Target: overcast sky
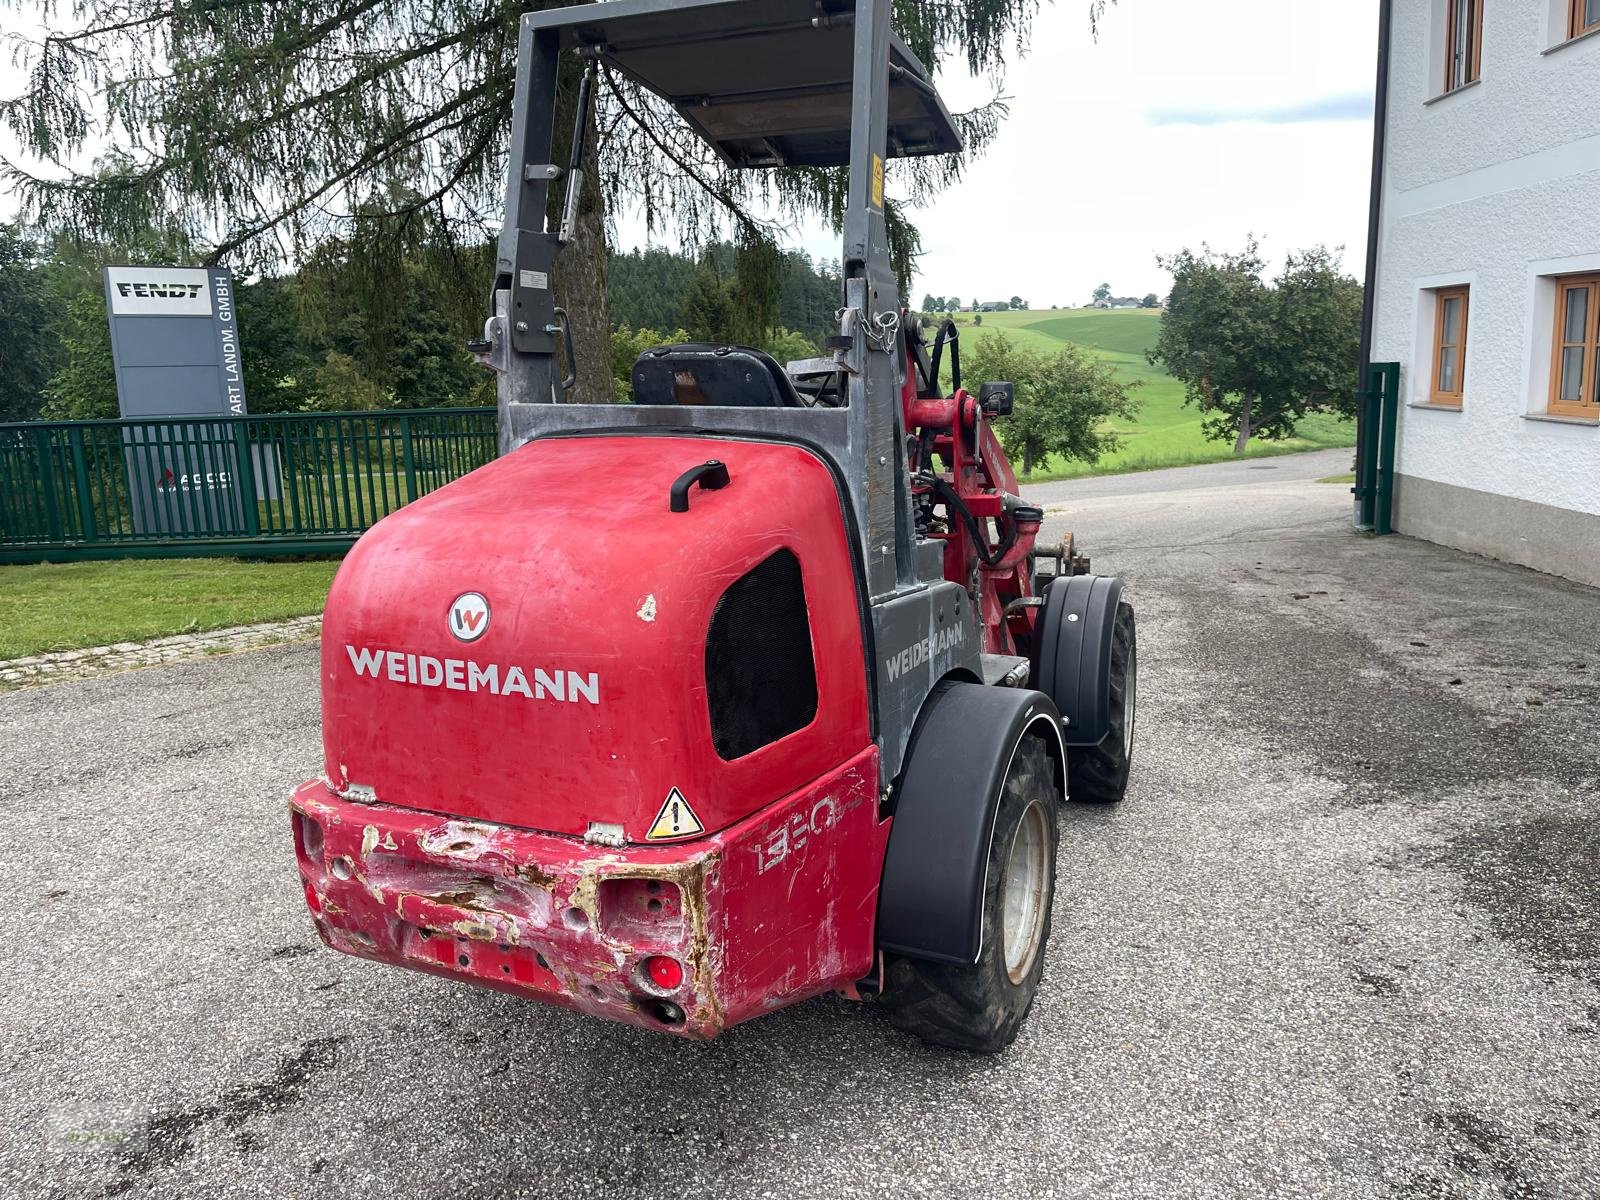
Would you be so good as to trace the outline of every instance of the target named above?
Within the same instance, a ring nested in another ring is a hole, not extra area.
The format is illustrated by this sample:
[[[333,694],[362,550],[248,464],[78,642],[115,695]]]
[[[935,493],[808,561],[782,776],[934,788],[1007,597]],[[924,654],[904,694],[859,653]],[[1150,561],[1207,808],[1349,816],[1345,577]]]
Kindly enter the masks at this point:
[[[1154,256],[1208,240],[1214,246],[1235,246],[1254,230],[1272,258],[1314,243],[1344,246],[1347,270],[1362,275],[1369,186],[1377,4],[1358,0],[1313,5],[1274,0],[1123,0],[1105,16],[1097,43],[1088,35],[1085,0],[1059,0],[1037,19],[1030,55],[1010,73],[1011,115],[995,144],[963,182],[917,216],[925,247],[913,303],[926,291],[992,300],[1020,294],[1036,307],[1087,301],[1096,284],[1109,281],[1117,295],[1164,294],[1168,283]],[[953,106],[971,99],[970,88],[941,80]]]
[[[1019,293],[1035,307],[1084,303],[1097,283],[1109,282],[1117,295],[1164,294],[1168,283],[1154,256],[1189,245],[1237,246],[1250,231],[1261,236],[1270,259],[1317,242],[1344,247],[1346,269],[1359,277],[1364,249],[1377,5],[1358,0],[1312,6],[1269,0],[1123,0],[1105,16],[1098,43],[1088,34],[1087,0],[1055,0],[1036,19],[1029,56],[1014,65],[1006,82],[1012,113],[986,155],[974,162],[965,180],[913,215],[925,243],[912,303],[925,292],[1000,300]],[[987,97],[987,84],[960,77],[938,81],[951,109],[969,107]],[[822,229],[800,229],[789,240],[823,257],[837,257],[838,241]],[[616,239],[623,249],[643,241],[642,225],[624,215]],[[0,92],[14,94],[20,81],[8,63],[0,63]],[[0,195],[0,218],[15,213],[12,198]]]
[[[1020,294],[1035,307],[1086,303],[1096,284],[1109,282],[1117,295],[1165,294],[1170,282],[1154,257],[1187,246],[1234,247],[1254,231],[1275,265],[1286,251],[1320,243],[1344,247],[1345,269],[1359,278],[1363,272],[1370,166],[1377,4],[1364,0],[1305,6],[1281,0],[1123,0],[1105,16],[1097,43],[1089,34],[1086,0],[1055,0],[1036,19],[1029,56],[1014,65],[1004,86],[1012,111],[998,138],[959,184],[913,215],[925,244],[911,303],[926,293],[992,301]],[[989,96],[987,85],[963,77],[938,80],[950,108],[970,107]],[[815,254],[837,258],[839,241],[823,229],[795,230],[792,240]],[[624,218],[617,239],[624,248],[643,241],[642,225]]]

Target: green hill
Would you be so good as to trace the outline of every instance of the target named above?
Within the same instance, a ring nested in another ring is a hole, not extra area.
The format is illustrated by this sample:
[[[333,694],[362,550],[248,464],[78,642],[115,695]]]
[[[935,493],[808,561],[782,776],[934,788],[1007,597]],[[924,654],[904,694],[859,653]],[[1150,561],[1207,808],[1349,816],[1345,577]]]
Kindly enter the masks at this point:
[[[1199,412],[1183,405],[1183,386],[1160,368],[1150,366],[1143,355],[1157,340],[1161,314],[1152,310],[1116,310],[1084,309],[1014,311],[982,314],[982,327],[973,328],[974,314],[958,314],[964,340],[973,340],[994,329],[1002,330],[1028,348],[1049,352],[1065,341],[1080,345],[1114,366],[1122,378],[1143,383],[1135,393],[1143,405],[1136,421],[1118,427],[1124,439],[1120,450],[1095,464],[1050,460],[1031,477],[1033,481],[1115,473],[1233,459],[1231,444],[1208,442],[1202,436]],[[1354,421],[1316,414],[1299,423],[1296,437],[1280,442],[1251,442],[1246,458],[1354,445]]]

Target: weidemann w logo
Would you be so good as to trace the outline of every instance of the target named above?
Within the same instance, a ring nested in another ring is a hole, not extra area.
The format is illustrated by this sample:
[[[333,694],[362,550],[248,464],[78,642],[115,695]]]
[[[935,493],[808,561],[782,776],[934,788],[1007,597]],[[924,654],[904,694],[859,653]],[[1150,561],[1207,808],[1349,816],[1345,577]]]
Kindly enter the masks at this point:
[[[450,607],[448,625],[451,633],[458,641],[471,642],[478,640],[487,631],[490,619],[490,611],[487,599],[477,592],[468,592],[457,597]]]

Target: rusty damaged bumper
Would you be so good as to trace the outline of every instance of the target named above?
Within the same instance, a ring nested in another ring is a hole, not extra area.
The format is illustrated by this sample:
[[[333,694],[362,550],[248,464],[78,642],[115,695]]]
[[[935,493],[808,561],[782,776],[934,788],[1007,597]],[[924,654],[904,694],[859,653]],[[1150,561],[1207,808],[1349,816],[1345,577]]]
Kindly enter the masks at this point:
[[[834,988],[848,987],[872,968],[877,892],[889,822],[877,819],[877,750],[871,749],[755,816],[711,836],[669,845],[609,849],[572,838],[337,796],[322,780],[305,783],[290,796],[296,853],[308,906],[322,940],[340,952],[464,980],[625,1022],[693,1037],[709,1037],[741,1020]],[[644,963],[657,955],[681,965],[681,983],[665,987]]]

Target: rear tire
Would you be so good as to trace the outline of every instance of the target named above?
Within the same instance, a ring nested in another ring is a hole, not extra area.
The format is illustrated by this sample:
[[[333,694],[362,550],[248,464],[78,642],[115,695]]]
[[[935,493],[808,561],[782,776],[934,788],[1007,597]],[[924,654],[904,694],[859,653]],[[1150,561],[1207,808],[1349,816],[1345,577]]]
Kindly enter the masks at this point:
[[[899,957],[888,958],[882,1001],[895,1025],[935,1045],[980,1053],[996,1053],[1014,1041],[1030,1009],[1042,975],[1053,904],[1060,790],[1050,752],[1040,737],[1022,737],[1002,786],[984,884],[982,945],[976,965],[963,966]]]
[[[1106,736],[1097,747],[1068,748],[1068,798],[1073,801],[1100,804],[1118,803],[1125,797],[1131,765],[1136,715],[1137,679],[1137,644],[1134,612],[1130,604],[1119,601],[1113,627],[1112,655],[1109,684],[1110,696],[1109,728]]]

